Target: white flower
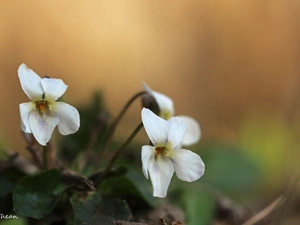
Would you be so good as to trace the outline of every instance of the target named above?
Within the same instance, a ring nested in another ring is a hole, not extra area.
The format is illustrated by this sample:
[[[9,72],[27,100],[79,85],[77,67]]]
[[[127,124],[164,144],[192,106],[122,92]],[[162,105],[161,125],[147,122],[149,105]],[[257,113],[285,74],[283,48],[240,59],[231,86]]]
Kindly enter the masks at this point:
[[[173,117],[167,121],[159,117],[148,109],[144,108],[142,110],[142,121],[147,134],[154,146],[146,145],[142,147],[142,167],[144,175],[148,180],[148,175],[149,173],[152,184],[154,196],[162,198],[166,196],[168,187],[172,178],[174,171],[179,179],[190,182],[197,180],[204,174],[205,166],[199,155],[196,154],[189,150],[177,148],[184,136],[185,130],[185,126],[182,120],[177,117]]]
[[[21,64],[18,70],[18,74],[22,88],[31,101],[30,102],[19,104],[22,130],[26,133],[32,133],[35,138],[41,145],[45,146],[50,139],[54,129],[58,124],[58,129],[61,134],[66,135],[74,133],[79,129],[80,122],[78,110],[70,105],[63,102],[56,102],[57,99],[62,96],[68,87],[61,79],[47,78],[42,79],[32,70],[28,68],[25,64]]]
[[[159,116],[162,118],[167,120],[174,116],[175,112],[174,104],[173,103],[172,99],[165,95],[161,93],[154,91],[144,82],[143,81],[143,86],[145,91],[154,98],[159,108]],[[186,129],[186,131],[182,140],[181,145],[186,146],[188,146],[196,143],[199,141],[201,136],[201,132],[200,127],[197,121],[191,117],[187,116],[179,115],[178,117],[184,122]]]

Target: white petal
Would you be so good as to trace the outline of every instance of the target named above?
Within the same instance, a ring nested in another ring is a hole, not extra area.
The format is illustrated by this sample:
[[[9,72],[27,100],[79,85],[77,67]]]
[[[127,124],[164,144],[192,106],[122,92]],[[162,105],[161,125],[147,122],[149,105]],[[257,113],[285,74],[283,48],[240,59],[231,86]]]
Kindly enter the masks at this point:
[[[204,174],[205,168],[204,164],[200,156],[193,152],[189,150],[183,149],[173,150],[171,157],[170,155],[172,162],[173,162],[175,171],[178,178],[184,181],[192,182],[198,179]]]
[[[148,164],[151,157],[152,155],[154,158],[155,147],[147,145],[146,145],[142,147],[142,151],[141,155],[142,161],[142,169],[144,174],[147,179],[148,179]]]
[[[18,69],[18,75],[20,80],[21,86],[23,90],[26,94],[32,101],[41,100],[42,98],[43,90],[41,84],[41,78],[32,70],[28,68],[25,64],[21,64]]]
[[[196,143],[200,140],[201,134],[200,126],[199,125],[197,121],[191,117],[187,116],[177,116],[184,122],[186,130],[185,133],[185,134],[181,143],[181,145],[187,145],[185,146],[191,145]]]
[[[170,119],[174,114],[175,113],[174,104],[171,98],[161,93],[154,91],[144,82],[142,83],[144,88],[144,89],[148,94],[152,95],[157,103],[160,110],[160,116],[165,119]]]
[[[185,126],[183,122],[180,118],[176,117],[172,117],[169,121],[168,119],[169,128],[168,126],[168,141],[171,145],[171,148],[175,148],[176,146],[180,144],[184,136],[185,132]]]
[[[29,125],[29,116],[30,112],[34,109],[35,105],[34,103],[30,102],[26,103],[23,103],[19,105],[21,121],[21,127],[23,131],[23,132],[27,133],[31,133],[31,131]]]
[[[161,118],[156,115],[151,111],[149,109],[143,108],[141,113],[142,117],[142,121],[147,134],[151,141],[155,146],[163,146],[165,145],[167,141],[168,129],[168,122],[165,120]]]
[[[58,128],[59,132],[64,135],[66,135],[74,133],[77,131],[78,131],[80,124],[80,117],[78,112],[76,108],[66,103],[62,102],[56,102],[51,105],[52,106],[52,110],[56,113],[59,119]]]
[[[45,93],[45,100],[52,102],[56,101],[56,100],[64,94],[68,86],[60,79],[50,78],[43,78],[41,81],[42,86]]]
[[[174,172],[174,167],[169,157],[164,157],[160,156],[156,158],[155,157],[151,157],[148,164],[148,168],[150,177],[152,183],[153,191],[153,196],[163,198],[166,196],[168,187],[169,185]]]
[[[51,138],[51,136],[55,127],[58,123],[59,119],[55,113],[52,113],[48,111],[45,114],[41,115],[38,110],[34,110],[30,113],[29,118],[29,125],[32,132],[35,138],[40,144],[44,146],[48,143]]]

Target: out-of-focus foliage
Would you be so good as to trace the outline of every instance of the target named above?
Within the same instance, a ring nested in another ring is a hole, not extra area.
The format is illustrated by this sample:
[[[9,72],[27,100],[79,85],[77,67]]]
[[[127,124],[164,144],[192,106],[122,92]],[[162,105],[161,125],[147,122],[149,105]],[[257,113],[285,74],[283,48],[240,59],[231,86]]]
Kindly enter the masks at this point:
[[[96,191],[91,193],[78,193],[74,195],[70,198],[70,201],[74,210],[75,220],[74,224],[79,225],[89,224],[90,225],[96,225],[100,223],[104,225],[112,225],[116,224],[112,221],[119,219],[127,221],[129,219],[130,213],[128,206],[125,201],[118,200],[112,199],[107,200],[103,199]]]
[[[100,221],[105,225],[113,225],[112,220],[121,219],[127,221],[143,212],[148,212],[164,201],[153,198],[150,181],[145,178],[142,172],[140,157],[140,148],[142,144],[137,142],[125,151],[122,158],[108,173],[104,174],[104,170],[116,150],[121,146],[122,142],[112,139],[109,144],[105,144],[111,122],[106,111],[100,94],[95,94],[91,102],[80,110],[82,126],[78,133],[66,137],[62,137],[57,147],[58,155],[58,164],[53,164],[57,169],[45,170],[40,167],[40,172],[33,174],[27,174],[13,163],[14,157],[10,158],[4,153],[1,159],[0,176],[0,208],[3,212],[12,214],[16,213],[21,219],[17,223],[35,225],[55,223],[96,224]],[[204,176],[198,181],[190,183],[184,183],[174,176],[168,192],[168,200],[184,210],[187,224],[192,225],[203,225],[210,224],[216,219],[219,200],[227,197],[251,207],[260,203],[266,199],[256,197],[259,192],[275,184],[279,185],[281,174],[273,174],[274,169],[282,168],[283,172],[288,163],[282,163],[286,157],[284,150],[288,145],[296,148],[297,144],[294,133],[283,121],[276,118],[255,116],[247,118],[241,123],[235,141],[228,142],[222,141],[206,140],[197,145],[193,146],[193,150],[199,154],[205,163],[206,168]],[[246,220],[245,214],[240,214],[238,222]],[[23,219],[21,215],[27,217],[28,221]]]
[[[81,224],[98,224],[100,220],[102,224],[113,224],[113,220],[123,220],[128,221],[131,214],[131,209],[137,209],[141,211],[152,208],[155,204],[151,193],[151,189],[141,171],[136,171],[137,162],[133,163],[126,157],[103,177],[103,171],[112,155],[121,144],[115,140],[104,146],[105,138],[109,137],[107,128],[109,124],[108,114],[103,107],[102,96],[98,93],[93,96],[92,101],[80,110],[82,128],[75,134],[62,138],[57,147],[58,151],[58,158],[48,165],[58,169],[45,170],[37,151],[53,151],[53,145],[40,150],[30,143],[28,148],[33,155],[38,167],[40,167],[40,172],[33,174],[27,174],[19,170],[19,167],[31,165],[30,161],[23,161],[20,165],[13,162],[16,156],[10,157],[4,153],[0,166],[0,206],[4,213],[21,215],[28,218],[31,224],[48,224],[57,222]],[[140,152],[139,148],[133,151]],[[126,165],[131,165],[128,169]]]
[[[185,209],[186,213],[187,221],[189,225],[209,224],[214,219],[215,199],[212,194],[207,191],[206,191],[201,188],[196,188],[198,189],[193,189],[188,191],[184,191],[184,195],[182,197],[183,205]]]
[[[62,177],[61,173],[57,170],[50,170],[34,176],[30,177],[26,177],[20,180],[17,185],[13,193],[14,211],[21,215],[28,217],[31,217],[39,219],[44,217],[47,213],[51,212],[56,205],[59,199],[61,194],[66,188],[62,181]]]
[[[288,176],[295,168],[297,164],[295,158],[287,152],[291,152],[300,148],[300,146],[295,134],[291,128],[282,118],[263,114],[257,114],[245,118],[241,124],[238,134],[238,142],[242,148],[239,149],[241,153],[253,161],[260,170],[260,176],[262,176],[259,185],[263,186],[266,188],[274,186],[279,187],[280,182],[283,182],[284,178]]]
[[[258,167],[248,158],[247,158],[238,150],[239,146],[235,146],[232,144],[207,142],[207,143],[199,145],[197,148],[206,166],[206,171],[203,177],[199,181],[192,183],[185,183],[183,186],[182,182],[177,179],[173,180],[171,184],[170,193],[171,198],[176,199],[176,202],[184,208],[187,216],[187,223],[191,225],[206,224],[210,224],[215,217],[216,204],[220,196],[230,196],[230,197],[243,200],[252,197],[251,193],[256,190],[261,178],[260,171]],[[248,195],[244,195],[246,191]]]
[[[203,146],[203,150],[201,155],[206,163],[206,172],[203,178],[201,183],[204,183],[218,189],[218,190],[227,194],[238,196],[239,195],[244,195],[246,186],[248,191],[256,187],[260,179],[260,170],[256,167],[255,163],[248,158],[243,155],[239,152],[239,146],[234,146],[223,143],[216,144],[211,144],[208,146]]]
[[[0,172],[0,199],[4,197],[8,194],[12,193],[16,185],[16,184],[25,174],[19,170],[15,168],[7,168]]]
[[[155,199],[153,198],[150,186],[149,187],[149,182],[146,181],[144,176],[139,172],[132,168],[129,168],[128,172],[125,175],[121,176],[112,177],[106,180],[103,184],[103,188],[108,195],[112,196],[116,196],[123,199],[127,199],[135,209],[151,207],[156,205]]]
[[[2,220],[0,221],[0,225],[26,225],[27,223],[26,219],[19,216],[17,219],[12,219]]]
[[[104,108],[104,102],[100,93],[101,92],[95,92],[91,99],[92,100],[88,104],[84,105],[78,109],[80,113],[80,129],[75,133],[73,135],[64,137],[61,141],[61,149],[58,154],[64,159],[70,161],[74,160],[76,157],[80,157],[79,154],[84,152],[82,151],[87,147],[93,133],[97,133],[95,144],[92,148],[98,147],[103,142],[103,138],[107,128],[108,124],[107,125],[108,114]]]

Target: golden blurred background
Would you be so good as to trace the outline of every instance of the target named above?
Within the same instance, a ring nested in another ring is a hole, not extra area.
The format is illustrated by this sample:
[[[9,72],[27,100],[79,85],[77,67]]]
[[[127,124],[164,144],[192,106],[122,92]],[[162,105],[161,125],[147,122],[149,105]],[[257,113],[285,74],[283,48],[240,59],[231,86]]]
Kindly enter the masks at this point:
[[[75,106],[85,105],[95,90],[103,90],[106,105],[114,116],[132,95],[142,89],[141,82],[146,81],[153,89],[166,94],[174,100],[177,114],[185,114],[195,117],[201,125],[204,140],[213,139],[228,142],[240,142],[248,147],[247,137],[253,138],[249,141],[255,147],[252,140],[260,139],[261,143],[273,133],[274,138],[269,141],[277,148],[268,147],[264,153],[264,146],[251,153],[261,161],[272,157],[270,171],[290,165],[297,165],[299,153],[298,145],[299,121],[300,69],[299,65],[300,41],[299,15],[300,1],[288,0],[254,0],[250,1],[230,0],[172,1],[145,1],[66,0],[60,1],[14,0],[0,2],[0,71],[1,75],[0,90],[1,109],[0,114],[0,141],[18,152],[25,144],[20,133],[20,125],[18,104],[29,100],[20,87],[17,72],[19,64],[25,63],[41,76],[46,74],[51,77],[63,79],[69,88],[65,95],[66,101]],[[131,109],[123,125],[123,131],[132,130],[140,119],[139,105]],[[244,131],[252,133],[247,136]],[[280,132],[284,132],[284,138]]]

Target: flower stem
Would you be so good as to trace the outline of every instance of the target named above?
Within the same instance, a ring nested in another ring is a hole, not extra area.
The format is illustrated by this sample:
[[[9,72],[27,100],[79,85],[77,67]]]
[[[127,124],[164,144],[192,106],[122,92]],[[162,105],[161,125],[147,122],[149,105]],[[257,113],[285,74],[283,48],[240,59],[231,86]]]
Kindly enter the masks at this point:
[[[95,181],[94,184],[95,186],[99,185],[110,171],[113,166],[117,160],[120,156],[124,149],[130,144],[133,139],[138,133],[143,126],[143,124],[141,121],[140,123],[131,134],[127,139],[120,147],[116,152],[112,158],[107,166],[101,174]]]
[[[44,170],[47,170],[48,168],[48,151],[47,153],[48,148],[46,146],[42,148],[44,149],[41,151],[43,151],[42,155],[43,153],[43,162]]]
[[[109,143],[114,133],[119,122],[131,104],[139,97],[146,93],[145,91],[141,91],[143,92],[139,92],[136,94],[130,99],[129,100],[123,108],[119,114],[112,123],[107,132],[103,146],[104,151],[106,150]]]

